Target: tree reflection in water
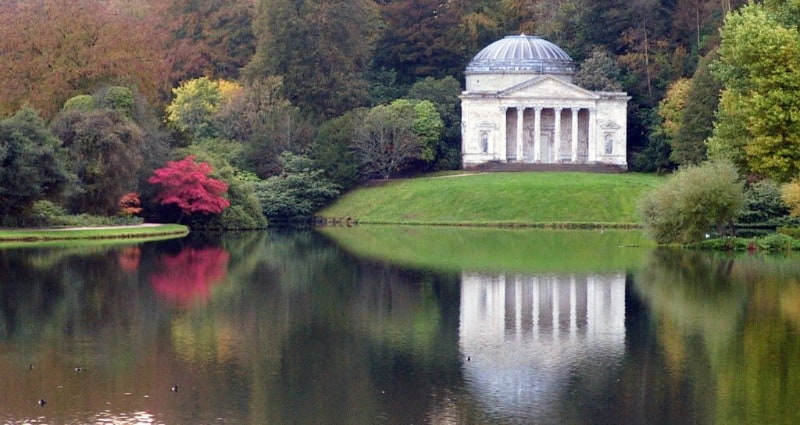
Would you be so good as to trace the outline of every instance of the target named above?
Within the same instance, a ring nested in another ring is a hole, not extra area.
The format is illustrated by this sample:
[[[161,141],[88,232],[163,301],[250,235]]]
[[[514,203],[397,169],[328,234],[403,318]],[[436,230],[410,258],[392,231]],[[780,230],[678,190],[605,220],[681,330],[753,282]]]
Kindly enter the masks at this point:
[[[358,257],[314,232],[272,232],[195,235],[188,239],[126,246],[86,246],[0,250],[0,423],[154,423],[385,424],[638,423],[655,424],[800,423],[800,278],[800,260],[795,256],[723,255],[681,250],[635,251],[617,244],[628,240],[623,234],[608,241],[591,232],[585,239],[601,241],[593,258],[573,249],[582,233],[564,233],[559,247],[556,234],[498,232],[496,242],[489,233],[412,229],[402,241],[411,245],[413,232],[447,249],[417,244],[406,248],[433,257],[467,258],[438,268],[406,265],[414,261]],[[485,244],[531,268],[520,271],[462,271],[461,263],[477,259],[468,252]],[[391,243],[396,233],[353,234],[351,241],[377,247]],[[532,251],[537,242],[551,251]],[[565,270],[568,259],[576,270]]]
[[[212,287],[216,284],[223,282],[227,275],[227,267],[230,256],[228,252],[218,247],[196,247],[186,246],[176,254],[163,254],[157,262],[159,266],[158,270],[151,275],[149,279],[156,293],[163,299],[181,306],[187,306],[197,303],[206,303],[210,299]]]
[[[673,383],[665,388],[675,388],[674,382],[687,382],[690,389],[679,395],[673,392],[670,396],[676,398],[693,394],[684,404],[684,411],[694,411],[694,418],[707,418],[701,422],[730,423],[799,423],[800,411],[794,408],[800,398],[800,336],[795,313],[800,291],[800,263],[795,255],[713,254],[680,250],[661,249],[656,251],[636,279],[636,289],[650,309],[652,316],[650,332],[656,336],[657,348],[667,363],[669,374],[659,378],[664,381]],[[659,385],[651,374],[636,377],[636,382],[647,382],[650,388]],[[658,405],[667,405],[660,399]]]
[[[135,272],[139,268],[141,260],[141,248],[138,246],[129,246],[131,247],[126,247],[120,250],[118,258],[118,262],[122,270],[129,272]]]

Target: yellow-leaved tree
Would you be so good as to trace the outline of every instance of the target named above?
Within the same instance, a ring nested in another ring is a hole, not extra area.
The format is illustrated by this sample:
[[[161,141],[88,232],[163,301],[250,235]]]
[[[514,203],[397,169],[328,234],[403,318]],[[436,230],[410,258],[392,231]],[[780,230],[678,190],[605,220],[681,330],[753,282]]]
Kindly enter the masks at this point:
[[[220,129],[216,122],[216,114],[226,105],[243,92],[243,87],[235,82],[224,80],[215,81],[205,77],[200,77],[185,82],[173,90],[174,100],[166,107],[167,121],[170,126],[186,135],[190,140],[195,141],[218,136]]]
[[[752,3],[729,15],[721,32],[723,40],[719,52],[719,60],[711,67],[723,85],[714,133],[708,143],[709,158],[729,158],[745,172],[759,174],[784,182],[800,174],[800,112],[800,44],[800,34],[796,26],[787,23],[785,18],[791,11],[782,9],[780,5],[765,6],[761,4]]]
[[[794,179],[790,182],[785,184],[781,187],[781,193],[783,201],[790,209],[790,215],[796,216],[800,216],[800,177]]]

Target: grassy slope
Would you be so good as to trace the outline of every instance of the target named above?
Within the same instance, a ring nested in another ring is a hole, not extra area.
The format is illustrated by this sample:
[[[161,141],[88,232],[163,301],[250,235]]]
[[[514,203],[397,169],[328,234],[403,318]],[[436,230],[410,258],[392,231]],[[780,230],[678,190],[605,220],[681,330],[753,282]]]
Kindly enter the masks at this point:
[[[533,173],[491,173],[446,177],[427,177],[393,181],[381,186],[358,189],[345,195],[333,205],[319,213],[319,217],[332,218],[349,217],[361,223],[456,224],[496,224],[606,223],[629,224],[637,223],[636,204],[643,192],[658,185],[663,180],[655,175],[633,174],[613,174],[537,172]]]

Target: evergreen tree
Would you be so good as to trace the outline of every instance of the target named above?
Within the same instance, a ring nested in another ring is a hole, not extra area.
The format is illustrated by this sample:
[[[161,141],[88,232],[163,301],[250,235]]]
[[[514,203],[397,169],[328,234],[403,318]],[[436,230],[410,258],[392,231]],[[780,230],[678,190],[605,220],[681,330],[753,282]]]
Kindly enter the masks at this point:
[[[717,57],[716,50],[702,58],[691,80],[685,99],[684,107],[677,130],[671,143],[672,150],[671,159],[680,165],[687,164],[699,164],[707,158],[707,148],[706,141],[712,135],[714,116],[718,106],[721,86],[718,80],[714,78],[710,71],[710,64]]]

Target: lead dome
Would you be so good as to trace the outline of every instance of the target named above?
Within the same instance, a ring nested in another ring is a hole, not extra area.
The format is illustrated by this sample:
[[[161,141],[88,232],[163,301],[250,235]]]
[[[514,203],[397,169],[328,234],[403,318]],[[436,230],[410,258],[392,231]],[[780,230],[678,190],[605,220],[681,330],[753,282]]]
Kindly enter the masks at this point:
[[[573,60],[565,51],[556,45],[540,37],[522,34],[518,35],[507,36],[487,46],[474,57],[466,68],[466,74],[475,74],[505,72],[518,72],[557,75],[572,75],[574,71]]]

